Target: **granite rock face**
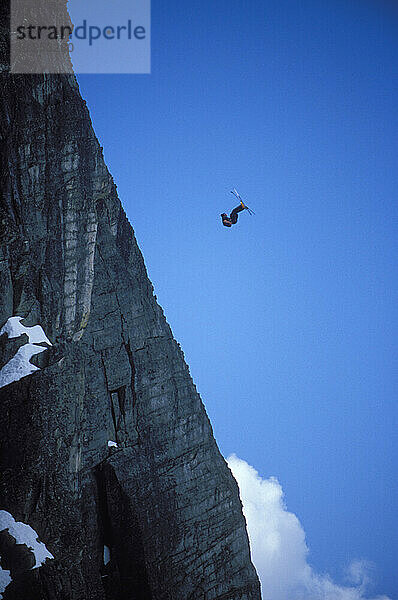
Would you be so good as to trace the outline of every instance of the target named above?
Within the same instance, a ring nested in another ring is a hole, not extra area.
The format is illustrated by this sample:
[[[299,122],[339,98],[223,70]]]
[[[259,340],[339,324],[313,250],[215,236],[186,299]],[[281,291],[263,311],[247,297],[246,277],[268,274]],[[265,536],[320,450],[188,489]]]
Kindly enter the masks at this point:
[[[0,507],[34,528],[55,559],[32,571],[29,549],[17,552],[7,533],[1,534],[2,567],[11,570],[13,579],[2,595],[8,600],[260,600],[259,582],[250,558],[248,540],[237,485],[217,447],[210,424],[179,347],[154,296],[142,256],[95,137],[87,109],[73,75],[9,75],[7,45],[0,47],[2,68],[0,93],[1,183],[0,212],[0,329],[11,316],[22,316],[27,327],[39,324],[54,345],[31,360],[40,370],[0,389]],[[25,341],[1,338],[2,366]],[[2,34],[7,29],[7,9],[1,8]],[[109,448],[109,439],[118,444]]]

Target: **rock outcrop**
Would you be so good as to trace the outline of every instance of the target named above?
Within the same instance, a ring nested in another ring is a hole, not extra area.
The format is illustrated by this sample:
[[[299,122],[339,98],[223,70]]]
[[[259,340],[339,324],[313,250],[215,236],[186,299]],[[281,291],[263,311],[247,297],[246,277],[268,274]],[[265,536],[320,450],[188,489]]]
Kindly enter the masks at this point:
[[[23,317],[24,326],[40,325],[53,345],[31,359],[39,370],[0,389],[0,508],[33,528],[55,558],[32,570],[28,548],[13,567],[11,554],[18,554],[7,533],[2,535],[3,568],[11,570],[12,580],[3,593],[4,600],[259,600],[259,582],[250,558],[248,540],[237,485],[215,443],[211,426],[180,349],[155,298],[134,233],[123,210],[91,124],[88,111],[73,75],[10,75],[8,71],[7,2],[1,9],[0,167],[1,171],[0,222],[0,329],[12,315]],[[0,339],[1,355],[5,361],[27,341],[25,334],[19,342],[4,335]]]

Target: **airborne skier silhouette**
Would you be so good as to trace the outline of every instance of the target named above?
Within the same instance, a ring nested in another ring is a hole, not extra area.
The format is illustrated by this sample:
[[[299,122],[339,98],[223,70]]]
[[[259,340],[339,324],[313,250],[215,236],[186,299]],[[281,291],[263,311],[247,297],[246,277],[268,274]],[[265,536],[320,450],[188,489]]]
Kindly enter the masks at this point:
[[[254,214],[254,212],[245,205],[242,199],[236,189],[234,187],[234,190],[230,192],[240,200],[240,204],[233,209],[229,217],[226,213],[222,213],[221,216],[222,220],[222,224],[227,227],[232,227],[232,225],[236,224],[238,220],[238,213],[244,210],[248,210],[249,214]]]

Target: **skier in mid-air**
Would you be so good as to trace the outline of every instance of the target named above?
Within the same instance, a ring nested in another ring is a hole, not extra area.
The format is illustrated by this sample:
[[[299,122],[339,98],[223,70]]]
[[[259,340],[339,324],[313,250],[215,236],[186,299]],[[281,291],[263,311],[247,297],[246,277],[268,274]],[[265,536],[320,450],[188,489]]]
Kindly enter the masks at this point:
[[[243,202],[238,192],[234,189],[231,193],[235,195],[239,200],[240,204],[231,211],[229,218],[226,213],[222,213],[221,216],[222,220],[222,224],[227,227],[232,227],[232,225],[236,224],[238,220],[238,213],[244,210],[248,210],[249,214],[254,214]]]
[[[238,213],[246,209],[242,201],[238,206],[233,209],[229,217],[226,213],[222,213],[221,216],[222,220],[222,224],[227,227],[230,227],[238,222]]]

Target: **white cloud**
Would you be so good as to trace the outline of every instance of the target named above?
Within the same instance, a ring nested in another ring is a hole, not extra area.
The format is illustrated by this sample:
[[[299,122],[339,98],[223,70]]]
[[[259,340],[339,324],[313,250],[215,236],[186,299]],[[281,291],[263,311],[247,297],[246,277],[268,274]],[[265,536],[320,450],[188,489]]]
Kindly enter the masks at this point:
[[[244,461],[233,455],[228,458],[229,467],[238,483],[249,535],[253,560],[261,581],[263,600],[365,600],[366,589],[370,581],[371,564],[365,561],[352,561],[347,573],[351,586],[340,586],[334,583],[329,576],[316,574],[307,562],[308,549],[305,538],[305,533],[298,519],[294,514],[287,511],[284,501],[282,488],[276,478],[262,479],[254,468]],[[391,600],[385,596],[378,596],[376,600]]]

